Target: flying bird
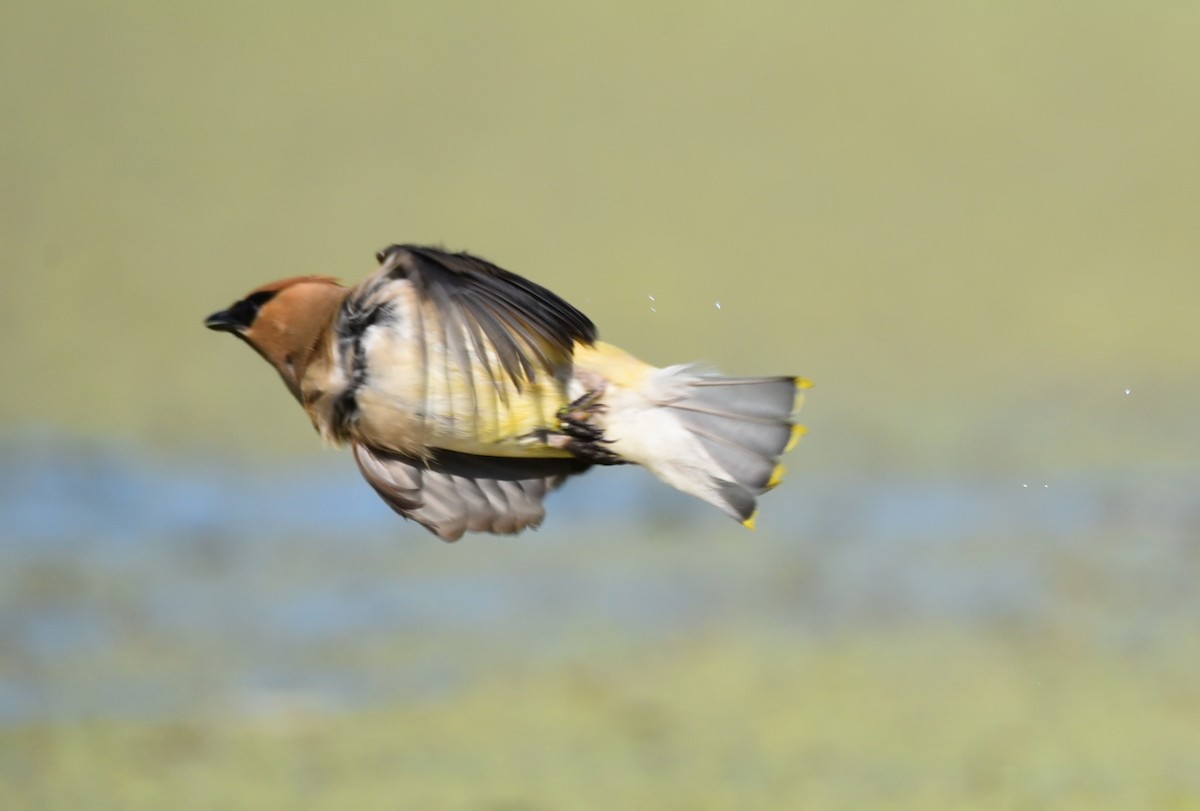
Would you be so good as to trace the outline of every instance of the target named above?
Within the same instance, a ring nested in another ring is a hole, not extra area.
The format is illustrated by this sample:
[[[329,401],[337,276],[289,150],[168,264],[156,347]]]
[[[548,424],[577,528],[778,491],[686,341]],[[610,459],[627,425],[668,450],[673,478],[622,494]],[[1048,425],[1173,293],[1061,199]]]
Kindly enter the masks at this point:
[[[350,446],[364,478],[398,514],[418,522],[443,540],[455,541],[468,531],[513,534],[542,523],[546,493],[593,466],[631,463],[645,467],[665,483],[706,501],[752,529],[758,496],[777,485],[785,472],[778,460],[805,431],[792,421],[809,381],[798,377],[725,377],[693,364],[657,368],[600,339],[588,317],[549,290],[473,255],[411,245],[392,245],[375,254],[380,267],[355,287],[325,276],[300,276],[265,284],[204,321],[207,328],[233,333],[269,362],[328,443]]]

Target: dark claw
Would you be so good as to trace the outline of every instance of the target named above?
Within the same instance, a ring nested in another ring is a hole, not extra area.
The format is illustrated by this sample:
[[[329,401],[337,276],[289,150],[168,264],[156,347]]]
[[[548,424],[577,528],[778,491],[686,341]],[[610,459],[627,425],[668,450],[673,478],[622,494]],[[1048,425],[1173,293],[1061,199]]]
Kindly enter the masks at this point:
[[[606,405],[598,402],[603,393],[603,387],[586,393],[569,404],[559,409],[557,415],[560,420],[566,421],[570,420],[585,421],[594,414],[604,413],[607,409]]]
[[[575,439],[566,444],[567,449],[579,459],[600,465],[614,465],[627,464],[627,460],[625,460],[615,453],[591,441]]]
[[[603,387],[586,393],[568,405],[559,409],[556,415],[559,421],[559,429],[565,434],[576,439],[592,442],[603,441],[603,431],[591,423],[591,417],[607,410],[605,405],[598,402],[603,393]]]
[[[601,441],[604,433],[599,429],[585,422],[570,418],[562,419],[559,427],[562,432],[576,439],[588,441]]]
[[[566,440],[559,446],[564,448],[580,459],[594,464],[607,465],[626,464],[626,460],[602,446],[612,442],[604,437],[603,430],[592,423],[592,416],[606,412],[607,406],[599,401],[604,392],[604,388],[600,387],[589,391],[569,404],[559,409],[556,415],[560,434]]]

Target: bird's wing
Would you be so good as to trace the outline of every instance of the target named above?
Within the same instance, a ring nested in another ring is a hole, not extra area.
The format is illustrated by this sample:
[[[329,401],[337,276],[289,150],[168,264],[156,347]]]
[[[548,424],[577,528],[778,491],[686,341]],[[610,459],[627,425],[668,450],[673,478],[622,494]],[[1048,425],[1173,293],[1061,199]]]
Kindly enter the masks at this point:
[[[389,506],[403,517],[417,521],[444,541],[457,541],[466,531],[514,534],[527,528],[539,526],[544,517],[543,497],[551,490],[562,484],[568,476],[587,469],[587,463],[572,459],[523,459],[479,456],[441,451],[426,461],[369,447],[356,443],[353,448],[356,461],[364,477]]]
[[[498,392],[509,382],[519,391],[542,372],[555,376],[570,359],[575,343],[591,344],[597,336],[593,323],[581,312],[549,290],[470,254],[446,252],[435,248],[395,245],[378,252],[383,279],[408,279],[422,301],[434,307],[450,355],[465,365],[471,356],[480,360]],[[493,369],[493,358],[500,368]]]

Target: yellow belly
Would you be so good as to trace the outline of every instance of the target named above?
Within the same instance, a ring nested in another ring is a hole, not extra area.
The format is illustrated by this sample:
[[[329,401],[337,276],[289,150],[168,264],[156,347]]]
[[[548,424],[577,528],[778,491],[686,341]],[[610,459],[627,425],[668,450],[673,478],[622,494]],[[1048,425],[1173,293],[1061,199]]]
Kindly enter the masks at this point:
[[[544,434],[557,428],[556,412],[570,400],[565,383],[543,374],[519,390],[509,380],[498,389],[484,371],[470,378],[456,367],[433,366],[425,377],[394,378],[362,387],[358,394],[359,417],[355,431],[366,443],[420,456],[435,448],[475,454],[502,456],[565,456],[570,454],[545,445]]]

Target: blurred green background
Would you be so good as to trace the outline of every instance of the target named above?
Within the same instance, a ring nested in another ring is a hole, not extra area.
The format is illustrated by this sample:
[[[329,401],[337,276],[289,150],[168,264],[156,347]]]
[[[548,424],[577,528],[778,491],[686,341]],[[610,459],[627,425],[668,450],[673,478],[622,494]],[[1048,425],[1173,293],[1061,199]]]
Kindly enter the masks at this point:
[[[5,8],[0,33],[0,275],[1,463],[0,798],[6,808],[285,808],[1200,807],[1200,603],[1190,589],[1200,571],[1199,255],[1195,221],[1200,189],[1200,6],[1160,3],[270,3],[16,3]],[[312,272],[361,279],[388,242],[427,242],[473,251],[556,290],[595,319],[603,336],[658,364],[705,358],[731,373],[801,373],[817,381],[803,416],[812,429],[750,539],[715,513],[626,471],[597,471],[551,500],[548,523],[536,536],[441,545],[376,505],[345,456],[323,451],[302,413],[254,353],[201,327],[203,317],[269,279]]]

